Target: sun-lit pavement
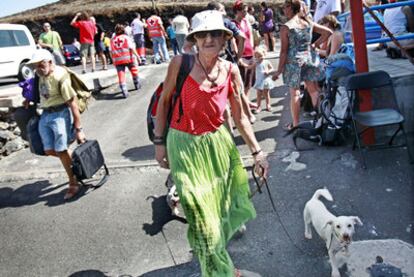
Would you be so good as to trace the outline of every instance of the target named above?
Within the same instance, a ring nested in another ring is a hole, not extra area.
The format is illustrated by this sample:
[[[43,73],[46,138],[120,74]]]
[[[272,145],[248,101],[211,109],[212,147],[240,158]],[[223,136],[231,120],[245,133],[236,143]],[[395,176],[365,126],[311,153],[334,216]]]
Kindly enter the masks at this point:
[[[37,158],[24,150],[0,161],[0,246],[0,276],[164,276],[190,276],[199,272],[186,240],[186,225],[182,217],[172,217],[165,202],[166,189],[163,183],[168,172],[153,165],[153,148],[146,136],[145,115],[148,101],[156,84],[162,80],[167,65],[149,68],[145,76],[143,91],[131,92],[129,99],[120,99],[117,86],[103,90],[83,117],[83,124],[89,138],[98,138],[111,169],[111,177],[104,186],[96,190],[85,190],[77,200],[65,203],[62,199],[66,188],[65,177],[57,162],[51,158]],[[281,126],[290,121],[288,106],[289,96],[286,87],[280,86],[271,92],[272,112],[261,112],[254,126],[257,137],[265,151],[269,153],[270,169],[269,185],[276,204],[276,212],[272,210],[267,193],[257,194],[253,199],[258,217],[247,224],[247,233],[231,241],[228,248],[236,267],[258,272],[263,276],[294,277],[301,276],[320,277],[331,276],[324,243],[315,233],[312,241],[305,240],[302,213],[305,202],[310,199],[316,189],[327,186],[334,198],[334,202],[325,202],[328,209],[336,215],[357,215],[365,225],[357,227],[348,268],[348,276],[365,277],[358,274],[374,263],[376,254],[383,256],[384,261],[400,268],[411,277],[414,273],[409,265],[414,241],[412,227],[413,221],[414,171],[404,148],[367,153],[368,170],[362,170],[358,154],[348,145],[336,147],[320,147],[312,143],[301,141],[301,145],[314,148],[313,150],[296,152],[290,137],[285,137]],[[235,139],[247,166],[251,163],[250,154],[237,133]],[[270,58],[275,66],[277,59],[273,53]]]

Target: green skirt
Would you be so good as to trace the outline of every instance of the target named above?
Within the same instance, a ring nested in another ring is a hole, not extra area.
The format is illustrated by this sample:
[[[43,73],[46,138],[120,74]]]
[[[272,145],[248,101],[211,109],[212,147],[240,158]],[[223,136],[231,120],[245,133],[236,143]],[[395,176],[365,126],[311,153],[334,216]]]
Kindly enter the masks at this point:
[[[241,159],[240,155],[232,138],[226,128],[222,126],[217,131],[203,135],[196,136],[173,129],[169,130],[167,141],[168,156],[171,171],[189,227],[188,232],[188,238],[190,245],[200,261],[202,276],[234,277],[234,267],[226,248],[227,243],[242,224],[255,217],[256,213],[252,203],[249,198],[248,176]]]

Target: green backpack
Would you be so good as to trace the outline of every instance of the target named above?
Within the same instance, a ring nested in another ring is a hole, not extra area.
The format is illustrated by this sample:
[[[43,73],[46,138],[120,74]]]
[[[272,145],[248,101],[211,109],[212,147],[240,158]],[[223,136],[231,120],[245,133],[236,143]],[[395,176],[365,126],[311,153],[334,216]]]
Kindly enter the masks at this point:
[[[89,100],[92,96],[92,93],[90,92],[88,88],[75,72],[68,68],[64,66],[60,66],[62,67],[66,70],[68,74],[59,81],[59,84],[62,85],[63,81],[67,79],[66,78],[70,77],[71,83],[72,88],[75,90],[77,98],[77,102],[80,113],[82,113],[87,109]]]

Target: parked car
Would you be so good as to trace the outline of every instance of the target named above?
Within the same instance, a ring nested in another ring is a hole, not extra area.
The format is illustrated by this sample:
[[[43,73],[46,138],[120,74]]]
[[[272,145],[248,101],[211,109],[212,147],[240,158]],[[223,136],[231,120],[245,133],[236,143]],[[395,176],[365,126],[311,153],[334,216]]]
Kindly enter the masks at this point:
[[[17,24],[2,24],[0,26],[0,78],[7,77],[16,77],[21,81],[33,77],[33,70],[25,64],[31,59],[31,58],[37,47],[32,35],[25,25]]]
[[[364,19],[366,36],[366,40],[381,38],[382,36],[381,28],[373,18],[367,11],[364,15]],[[345,42],[348,43],[352,42],[352,27],[351,22],[350,15],[348,12],[347,14],[341,15],[338,16],[338,19],[341,25],[345,35]],[[377,11],[374,11],[375,15],[378,17],[381,22],[383,22],[383,17],[381,13]]]
[[[66,44],[64,45],[63,46],[63,54],[66,60],[66,65],[68,66],[79,65],[81,62],[80,52],[78,48],[71,44]]]

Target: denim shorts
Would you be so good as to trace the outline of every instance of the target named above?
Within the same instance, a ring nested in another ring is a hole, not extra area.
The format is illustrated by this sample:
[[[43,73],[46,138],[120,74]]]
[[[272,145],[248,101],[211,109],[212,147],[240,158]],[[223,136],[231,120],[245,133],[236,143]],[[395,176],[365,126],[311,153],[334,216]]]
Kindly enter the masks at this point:
[[[75,136],[75,130],[73,126],[73,119],[69,107],[65,107],[63,110],[55,112],[44,111],[40,117],[39,126],[39,132],[42,140],[44,151],[53,150],[56,152],[62,152],[68,149],[68,145],[74,140]]]

